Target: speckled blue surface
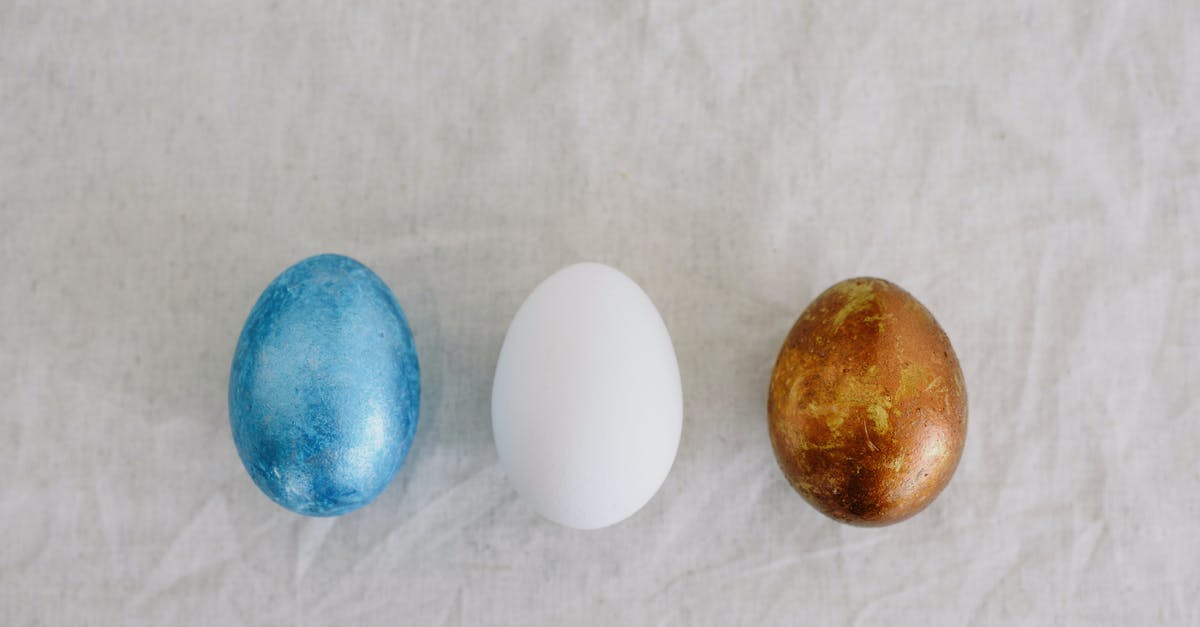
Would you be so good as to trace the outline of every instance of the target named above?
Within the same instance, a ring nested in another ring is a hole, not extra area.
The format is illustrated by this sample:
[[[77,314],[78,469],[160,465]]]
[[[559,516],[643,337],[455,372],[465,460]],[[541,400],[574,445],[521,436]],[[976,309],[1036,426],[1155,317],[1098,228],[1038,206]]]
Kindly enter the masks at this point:
[[[319,255],[303,260],[284,271],[263,292],[246,321],[233,360],[229,388],[230,419],[234,440],[243,463],[257,486],[275,502],[297,513],[313,516],[335,516],[355,510],[373,501],[393,479],[408,453],[417,425],[420,393],[419,368],[413,337],[402,310],[387,286],[369,268],[350,258],[337,255]]]

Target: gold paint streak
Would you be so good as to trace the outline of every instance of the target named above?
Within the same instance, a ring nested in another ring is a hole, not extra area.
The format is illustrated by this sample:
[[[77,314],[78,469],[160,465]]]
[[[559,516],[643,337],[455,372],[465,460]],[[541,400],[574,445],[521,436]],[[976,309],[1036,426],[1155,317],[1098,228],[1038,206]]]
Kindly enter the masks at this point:
[[[865,382],[855,376],[845,376],[840,382],[835,392],[837,403],[845,405],[856,405],[866,407],[877,404],[881,405],[885,408],[890,408],[893,403],[881,386]]]
[[[919,364],[913,363],[904,367],[901,371],[899,388],[897,394],[898,398],[907,398],[912,396],[922,389],[923,383],[929,379],[929,372]]]
[[[849,282],[837,285],[834,289],[846,298],[846,302],[834,317],[833,325],[834,329],[840,328],[848,316],[867,307],[874,300],[874,290],[871,282]]]
[[[880,404],[874,404],[868,407],[868,412],[873,423],[874,428],[876,432],[882,434],[887,432],[890,426],[888,420],[888,411]]]
[[[783,436],[787,443],[788,447],[794,450],[798,449],[803,450],[807,448],[807,443],[802,435],[796,430],[785,425],[783,429],[781,429]]]
[[[866,322],[875,322],[877,329],[881,332],[885,332],[885,323],[894,319],[894,315],[890,313],[883,313],[875,315],[869,316],[862,318]]]
[[[824,416],[824,421],[827,427],[830,431],[830,436],[840,443],[841,439],[841,434],[837,431],[843,425],[849,414],[849,408],[835,404],[830,404],[822,405],[814,403],[809,403],[804,411],[810,416],[817,418]]]

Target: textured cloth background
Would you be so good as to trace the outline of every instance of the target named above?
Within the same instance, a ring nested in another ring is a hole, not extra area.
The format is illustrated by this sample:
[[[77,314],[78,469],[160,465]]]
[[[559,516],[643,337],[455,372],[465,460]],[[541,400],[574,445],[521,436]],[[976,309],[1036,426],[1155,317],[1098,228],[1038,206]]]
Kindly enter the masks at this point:
[[[791,2],[0,2],[0,623],[7,625],[249,624],[1200,624],[1200,331],[1200,2],[841,3]],[[489,410],[492,373],[506,326],[525,295],[555,268],[581,259],[612,263],[640,283],[660,309],[675,341],[686,396],[684,430],[676,464],[658,496],[634,518],[601,532],[574,532],[541,520],[510,488],[493,448]],[[239,330],[261,289],[290,263],[317,252],[344,252],[370,265],[394,290],[415,330],[425,385],[419,430],[406,466],[376,504],[341,519],[305,519],[278,508],[255,489],[234,452],[226,410],[227,375]],[[782,338],[807,302],[836,279],[879,274],[908,288],[936,314],[960,354],[970,394],[970,431],[963,461],[947,491],[923,515],[891,528],[862,530],[829,522],[795,495],[776,467],[764,424],[768,379]]]

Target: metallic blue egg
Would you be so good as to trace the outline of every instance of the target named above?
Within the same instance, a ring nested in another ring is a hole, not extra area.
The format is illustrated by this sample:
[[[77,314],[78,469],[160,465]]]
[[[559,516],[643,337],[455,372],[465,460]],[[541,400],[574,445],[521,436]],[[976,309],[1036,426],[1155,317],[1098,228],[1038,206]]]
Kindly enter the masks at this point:
[[[420,396],[419,368],[413,337],[401,307],[385,283],[367,267],[348,257],[327,254],[311,257],[288,268],[269,285],[257,301],[242,330],[232,364],[229,387],[229,410],[233,437],[242,462],[255,483],[272,500],[293,512],[311,516],[337,516],[357,509],[373,501],[391,481],[405,460],[416,430]]]

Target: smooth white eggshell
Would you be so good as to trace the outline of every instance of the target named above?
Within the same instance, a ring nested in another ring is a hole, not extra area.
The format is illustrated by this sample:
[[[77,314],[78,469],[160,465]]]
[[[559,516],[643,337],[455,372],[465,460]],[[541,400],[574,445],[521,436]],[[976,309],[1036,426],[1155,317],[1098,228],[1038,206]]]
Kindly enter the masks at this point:
[[[517,312],[507,332],[496,367],[492,398],[493,430],[499,456],[515,488],[542,515],[561,524],[583,530],[610,526],[634,514],[653,497],[664,481],[676,456],[682,426],[682,392],[678,365],[667,328],[653,303],[635,282],[608,265],[583,263],[563,268],[537,286]]]

